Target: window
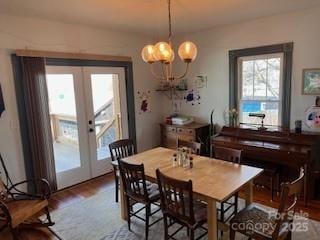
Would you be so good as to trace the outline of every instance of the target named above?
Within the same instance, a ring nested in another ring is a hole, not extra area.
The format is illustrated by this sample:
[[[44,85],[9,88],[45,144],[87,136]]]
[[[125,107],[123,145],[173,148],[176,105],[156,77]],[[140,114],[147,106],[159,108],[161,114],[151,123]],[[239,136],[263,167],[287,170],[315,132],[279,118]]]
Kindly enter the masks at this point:
[[[277,126],[281,126],[282,116],[282,79],[283,53],[278,54],[273,54],[243,57],[238,58],[238,64],[239,68],[238,75],[239,97],[238,101],[239,119],[240,123],[249,124],[261,124],[261,119],[253,117],[249,117],[249,113],[263,113],[267,116],[264,120],[264,125]]]
[[[233,50],[229,51],[229,109],[238,109],[239,113],[239,122],[249,124],[261,124],[261,120],[253,117],[249,117],[249,113],[265,113],[266,117],[264,121],[265,125],[279,126],[287,130],[290,126],[291,94],[292,60],[293,56],[293,42],[278,44],[259,47]]]

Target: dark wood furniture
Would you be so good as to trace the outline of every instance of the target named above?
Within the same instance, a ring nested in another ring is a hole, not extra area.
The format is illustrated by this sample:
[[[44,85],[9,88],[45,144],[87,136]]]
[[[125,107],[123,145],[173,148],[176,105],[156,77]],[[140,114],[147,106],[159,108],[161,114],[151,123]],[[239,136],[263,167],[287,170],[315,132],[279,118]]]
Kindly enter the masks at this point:
[[[219,216],[219,220],[224,223],[228,222],[231,218],[235,216],[238,211],[238,193],[237,191],[234,195],[227,200],[220,203],[220,207],[218,210]],[[240,150],[228,148],[220,147],[215,147],[217,146],[214,147],[215,159],[218,159],[230,162],[239,164],[241,163],[242,155],[242,151]],[[228,213],[228,216],[226,216],[226,213]]]
[[[9,227],[14,240],[18,240],[17,231],[17,227],[44,227],[53,226],[54,224],[51,219],[48,204],[48,199],[50,198],[51,192],[49,184],[45,179],[33,180],[27,180],[13,184],[7,170],[3,159],[0,154],[0,161],[3,172],[0,172],[0,232],[6,228]],[[32,223],[33,218],[43,210],[48,218],[44,221],[40,221],[34,220]],[[21,187],[25,186],[30,183],[35,190],[35,193],[22,192]]]
[[[181,147],[186,147],[191,149],[193,154],[200,155],[201,155],[201,146],[202,144],[197,142],[181,140],[182,139],[178,139],[178,145],[179,149]]]
[[[160,124],[160,129],[161,133],[160,138],[160,143],[162,147],[170,148],[171,149],[176,149],[177,147],[177,143],[178,139],[186,141],[195,142],[205,143],[209,133],[209,125],[204,123],[199,123],[195,122],[190,124],[184,125],[170,125],[163,123]]]
[[[284,131],[279,129],[263,131],[250,128],[240,127],[236,128],[230,127],[223,127],[219,135],[212,140],[212,145],[217,146],[238,149],[243,151],[243,163],[266,169],[273,169],[280,168],[280,181],[291,181],[298,172],[300,168],[304,166],[306,180],[304,190],[304,199],[305,205],[310,197],[308,194],[311,188],[315,187],[308,183],[311,176],[310,165],[311,167],[311,160],[310,158],[312,145],[315,144],[318,135],[314,133],[303,133],[299,134],[289,131]]]
[[[235,232],[239,232],[253,239],[266,240],[291,240],[293,218],[296,208],[298,197],[302,191],[304,184],[304,173],[303,168],[298,179],[290,183],[283,183],[281,187],[281,194],[280,203],[277,211],[274,212],[274,217],[270,216],[270,210],[267,210],[252,204],[241,211],[230,221],[230,240],[235,240]],[[275,217],[280,216],[282,217]]]
[[[152,223],[149,223],[149,218],[160,210],[160,206],[156,203],[160,200],[160,195],[158,185],[154,183],[148,182],[146,180],[144,169],[144,165],[142,164],[139,165],[127,163],[119,159],[118,161],[120,174],[122,181],[124,189],[124,193],[126,198],[126,205],[128,216],[127,221],[129,230],[131,230],[131,217],[133,216],[145,222],[145,239],[148,240],[149,227],[163,219],[161,218],[157,220]],[[138,203],[145,205],[138,210],[134,211],[134,205]],[[145,219],[137,214],[144,209],[145,209]],[[158,206],[158,209],[151,213],[151,204]]]
[[[191,180],[187,181],[183,181],[174,179],[167,176],[161,173],[159,169],[156,169],[156,174],[160,192],[161,200],[161,208],[163,213],[164,219],[165,240],[174,239],[174,236],[182,229],[186,226],[190,240],[194,240],[195,236],[194,235],[196,229],[201,228],[205,230],[203,234],[196,239],[199,239],[207,234],[207,230],[203,226],[207,221],[207,205],[200,201],[194,200],[193,195],[193,189]],[[169,234],[169,228],[176,223],[182,226],[176,230],[171,234]]]
[[[129,139],[122,139],[116,141],[109,144],[109,147],[112,164],[114,170],[115,184],[115,201],[118,202],[119,200],[119,183],[120,185],[119,179],[120,175],[119,174],[118,161],[116,160],[130,156],[136,153],[133,140]]]

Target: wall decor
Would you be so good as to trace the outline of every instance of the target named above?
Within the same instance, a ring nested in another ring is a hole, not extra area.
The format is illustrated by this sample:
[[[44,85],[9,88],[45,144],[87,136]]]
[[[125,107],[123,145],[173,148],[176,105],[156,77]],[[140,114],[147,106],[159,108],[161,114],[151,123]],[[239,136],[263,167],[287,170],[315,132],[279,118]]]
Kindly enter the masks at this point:
[[[4,101],[3,98],[1,84],[0,87],[0,118],[5,109]]]
[[[191,105],[195,105],[196,103],[200,104],[201,102],[200,103],[201,98],[200,93],[197,89],[190,89],[192,90],[188,90],[184,97],[184,98],[186,101],[186,103],[191,103]]]
[[[316,95],[320,94],[320,68],[315,68],[313,69],[304,69],[303,72],[303,77],[302,94],[307,95]]]
[[[306,124],[311,130],[316,131],[320,131],[320,107],[314,106],[312,106],[306,110]]]
[[[152,112],[151,111],[150,106],[150,102],[151,94],[150,90],[146,91],[138,91],[139,103],[139,114],[148,113]]]

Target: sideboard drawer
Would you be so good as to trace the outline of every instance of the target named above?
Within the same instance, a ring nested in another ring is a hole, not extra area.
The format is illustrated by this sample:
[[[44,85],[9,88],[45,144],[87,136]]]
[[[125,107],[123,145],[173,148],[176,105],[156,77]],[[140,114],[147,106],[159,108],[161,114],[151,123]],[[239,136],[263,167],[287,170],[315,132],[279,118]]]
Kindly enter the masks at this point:
[[[180,135],[182,135],[195,136],[195,132],[196,133],[194,129],[181,128],[177,128],[177,133]]]
[[[175,127],[170,126],[166,126],[166,132],[169,133],[174,133],[174,135],[177,131],[177,128]]]

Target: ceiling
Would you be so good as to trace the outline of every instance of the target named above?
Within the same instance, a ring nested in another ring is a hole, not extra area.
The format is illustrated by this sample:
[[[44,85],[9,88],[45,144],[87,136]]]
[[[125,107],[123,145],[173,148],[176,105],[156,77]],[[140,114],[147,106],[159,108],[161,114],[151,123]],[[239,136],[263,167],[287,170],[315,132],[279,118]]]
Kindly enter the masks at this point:
[[[109,29],[142,33],[155,35],[167,30],[167,9],[166,0],[59,0],[0,0],[0,13],[22,16],[31,16],[60,21],[68,23],[84,24]],[[172,0],[173,20],[173,29],[174,33],[194,32],[211,28],[215,26],[229,24],[287,12],[310,8],[320,4],[320,0]]]

